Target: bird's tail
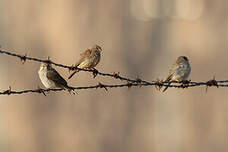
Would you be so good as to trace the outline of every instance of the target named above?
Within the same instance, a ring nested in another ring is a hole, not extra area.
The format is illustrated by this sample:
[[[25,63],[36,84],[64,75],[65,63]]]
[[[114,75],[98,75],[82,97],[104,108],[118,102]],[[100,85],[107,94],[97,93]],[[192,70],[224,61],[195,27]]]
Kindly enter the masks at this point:
[[[170,84],[170,81],[167,86],[166,86],[162,92],[165,92],[168,88]]]
[[[168,83],[167,87],[166,85],[165,88],[162,92],[165,92],[168,88],[170,84],[170,82],[172,75],[169,75],[168,77],[164,82]]]
[[[75,90],[75,88],[67,85],[67,86],[64,87],[69,91],[69,93],[73,92],[73,94],[78,94]]]
[[[75,70],[68,78],[69,79],[73,77],[75,73],[76,74],[78,71],[79,73],[79,70]]]

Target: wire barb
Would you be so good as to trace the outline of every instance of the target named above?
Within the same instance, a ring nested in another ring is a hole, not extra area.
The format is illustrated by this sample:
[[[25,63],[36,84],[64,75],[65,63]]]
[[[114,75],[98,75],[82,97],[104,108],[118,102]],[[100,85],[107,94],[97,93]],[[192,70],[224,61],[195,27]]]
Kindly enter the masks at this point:
[[[128,82],[127,85],[127,86],[130,91],[131,86],[132,88],[132,83],[130,82]]]
[[[10,95],[11,93],[11,86],[9,86],[9,89],[4,91],[3,90],[3,94],[5,94]]]
[[[210,80],[206,82],[206,93],[208,89],[208,87],[216,86],[218,89],[219,86],[217,80],[216,82],[215,77],[214,75],[213,79]]]
[[[26,58],[27,54],[23,55],[20,57],[22,63],[23,65],[26,61]]]
[[[119,79],[120,77],[120,72],[116,72],[118,73],[114,72],[114,74],[113,72],[114,78]]]
[[[100,88],[104,88],[106,92],[107,91],[108,91],[107,87],[105,87],[107,86],[99,82],[98,85]]]
[[[140,88],[142,85],[142,81],[138,76],[136,79],[136,83]]]
[[[155,82],[155,86],[156,90],[160,91],[163,85],[162,81],[163,83],[163,80],[161,80],[157,79]]]

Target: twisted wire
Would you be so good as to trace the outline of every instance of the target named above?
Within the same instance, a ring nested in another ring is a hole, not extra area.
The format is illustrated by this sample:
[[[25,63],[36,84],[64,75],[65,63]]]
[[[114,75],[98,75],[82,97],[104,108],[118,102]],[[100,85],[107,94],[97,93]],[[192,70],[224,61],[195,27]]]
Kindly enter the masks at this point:
[[[112,73],[114,74],[101,72],[95,69],[91,70],[83,69],[72,66],[69,66],[57,63],[51,61],[49,56],[47,60],[40,59],[32,57],[28,57],[27,55],[21,55],[4,50],[0,50],[0,53],[3,54],[19,58],[20,59],[22,63],[24,63],[28,60],[32,61],[49,63],[54,65],[57,66],[68,69],[69,71],[76,70],[93,73],[94,77],[98,75],[106,77],[109,77],[121,80],[126,81],[126,83],[120,84],[105,84],[99,83],[96,85],[90,86],[72,87],[73,90],[82,90],[93,89],[104,88],[107,92],[109,88],[116,88],[129,87],[127,88],[135,87],[140,86],[138,87],[149,86],[155,86],[156,89],[159,90],[164,86],[166,86],[176,88],[185,88],[201,86],[206,86],[206,92],[208,87],[210,87],[214,86],[218,88],[221,87],[228,87],[228,80],[215,80],[215,78],[211,79],[207,81],[197,82],[188,81],[184,82],[175,82],[177,81],[167,82],[159,80],[148,82],[150,81],[143,80],[139,78],[133,79],[131,79],[127,77],[120,76],[120,74],[118,73]],[[41,93],[45,95],[47,94],[44,94],[51,91],[53,92],[62,91],[65,89],[42,89],[40,88],[36,89],[20,90],[18,91],[12,90],[10,86],[7,90],[0,92],[0,95],[22,94],[29,93]]]

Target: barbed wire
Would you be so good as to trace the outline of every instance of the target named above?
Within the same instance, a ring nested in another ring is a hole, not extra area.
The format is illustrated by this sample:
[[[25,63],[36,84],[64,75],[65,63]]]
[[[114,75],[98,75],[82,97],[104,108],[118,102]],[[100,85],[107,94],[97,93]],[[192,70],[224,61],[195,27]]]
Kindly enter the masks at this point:
[[[96,85],[92,86],[72,87],[72,90],[82,90],[93,89],[104,88],[107,92],[109,88],[118,88],[125,87],[129,88],[134,87],[151,86],[155,86],[156,89],[159,90],[164,86],[167,86],[173,88],[185,88],[201,86],[206,86],[206,92],[208,88],[208,87],[212,87],[214,86],[218,88],[219,87],[228,87],[228,80],[215,80],[215,76],[214,78],[204,82],[194,82],[190,81],[180,82],[175,81],[167,82],[161,80],[151,81],[151,82],[140,79],[141,78],[131,79],[126,77],[120,76],[119,72],[113,74],[100,72],[96,69],[90,70],[78,68],[73,66],[69,66],[57,63],[51,61],[49,56],[47,60],[40,59],[32,57],[28,57],[25,53],[25,55],[21,55],[4,50],[0,50],[0,53],[3,54],[19,58],[23,64],[28,60],[32,61],[49,63],[50,64],[64,68],[68,69],[69,71],[76,70],[82,71],[89,72],[93,74],[94,78],[98,75],[106,77],[109,77],[125,81],[127,82],[123,84],[105,84],[99,83]],[[51,91],[55,92],[57,91],[61,91],[65,90],[60,88],[58,89],[42,89],[39,87],[36,89],[23,90],[17,91],[13,91],[10,86],[7,90],[0,92],[0,95],[22,94],[29,93],[41,93],[45,95],[47,94],[44,94]]]
[[[210,80],[206,82],[189,82],[182,84],[180,82],[176,82],[174,81],[169,83],[176,83],[174,84],[153,83],[148,84],[144,83],[130,83],[130,82],[123,84],[119,84],[111,85],[99,83],[97,85],[91,86],[73,87],[71,87],[73,91],[78,90],[82,90],[93,89],[104,88],[106,92],[110,88],[119,88],[126,87],[129,89],[132,87],[136,87],[151,86],[155,86],[155,88],[159,91],[162,86],[166,86],[176,88],[186,88],[198,86],[206,86],[206,92],[209,86],[210,87],[214,86],[218,88],[219,87],[228,87],[228,84],[222,84],[228,82],[228,80],[217,81],[215,80]],[[0,91],[0,95],[6,95],[17,94],[36,93],[41,93],[46,96],[45,92],[46,93],[52,91],[54,92],[66,90],[61,88],[51,89],[43,89],[39,87],[37,89],[33,89],[18,91],[13,91],[10,86],[9,89],[1,92]],[[71,90],[67,90],[70,92],[71,94]]]
[[[121,77],[119,72],[115,73],[115,71],[113,74],[100,72],[98,70],[94,69],[93,70],[83,69],[73,66],[69,66],[53,62],[53,60],[52,62],[48,56],[48,59],[46,60],[40,59],[32,57],[28,57],[27,54],[23,55],[21,55],[4,50],[0,50],[1,55],[2,54],[5,54],[11,56],[18,57],[21,61],[24,64],[27,60],[46,63],[53,64],[53,65],[68,69],[70,71],[77,70],[87,72],[89,72],[93,74],[94,78],[98,75],[109,77],[126,81],[136,83],[138,82],[149,83],[147,84],[151,83],[144,80],[138,79],[140,78],[133,79],[127,78],[122,76]]]
[[[97,85],[91,86],[74,87],[71,87],[73,91],[78,90],[82,90],[93,89],[104,88],[106,92],[107,90],[108,92],[108,88],[114,88],[123,87],[127,87],[129,88],[133,86],[138,86],[138,84],[132,84],[128,83],[124,84],[110,85],[99,83]],[[32,93],[36,92],[34,93],[44,93],[42,94],[46,95],[45,92],[49,92],[52,91],[56,92],[57,91],[61,91],[66,90],[61,88],[49,89],[42,89],[39,87],[36,89],[17,91],[12,91],[10,86],[9,89],[2,92],[0,92],[0,95],[4,95],[17,94]],[[144,86],[149,85],[147,84],[143,84]],[[71,94],[71,90],[67,90],[70,92]]]

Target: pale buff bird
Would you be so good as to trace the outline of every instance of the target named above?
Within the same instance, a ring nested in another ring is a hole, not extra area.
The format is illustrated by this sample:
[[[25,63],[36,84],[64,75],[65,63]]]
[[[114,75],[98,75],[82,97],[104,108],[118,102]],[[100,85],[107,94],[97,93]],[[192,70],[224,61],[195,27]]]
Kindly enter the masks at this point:
[[[95,45],[91,47],[87,49],[87,50],[80,54],[81,56],[80,60],[74,65],[77,67],[83,69],[92,69],[99,63],[101,56],[101,52],[102,50],[100,46],[96,45]],[[76,70],[67,78],[69,79],[77,72],[80,70]]]
[[[191,67],[188,59],[186,56],[179,56],[178,58],[169,71],[169,74],[166,80],[164,81],[166,82],[175,81],[182,82],[187,80],[189,76],[191,71]],[[166,87],[163,91],[163,92],[167,90],[168,88],[168,86],[166,86]]]
[[[57,88],[61,88],[71,90],[75,93],[73,88],[69,86],[68,85],[65,79],[53,68],[52,68],[50,64],[46,63],[41,63],[39,71],[38,70],[39,77],[42,83],[46,88],[50,89]]]

